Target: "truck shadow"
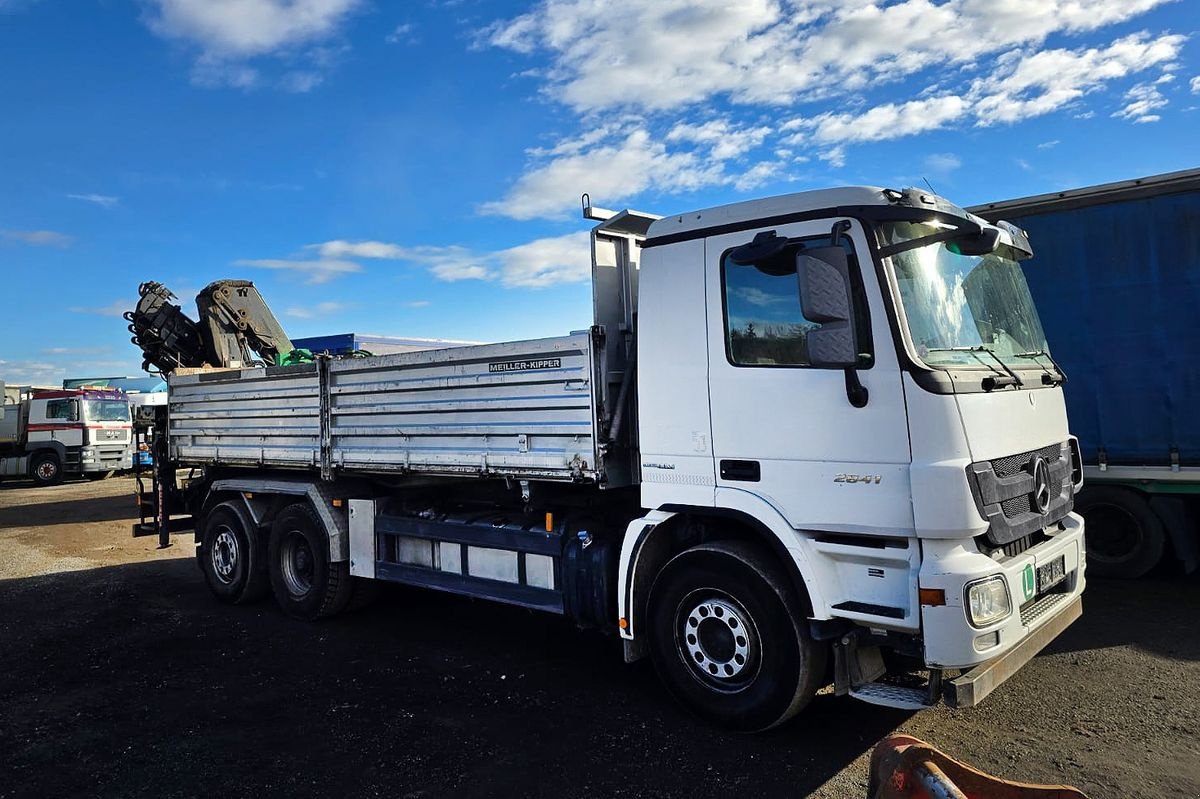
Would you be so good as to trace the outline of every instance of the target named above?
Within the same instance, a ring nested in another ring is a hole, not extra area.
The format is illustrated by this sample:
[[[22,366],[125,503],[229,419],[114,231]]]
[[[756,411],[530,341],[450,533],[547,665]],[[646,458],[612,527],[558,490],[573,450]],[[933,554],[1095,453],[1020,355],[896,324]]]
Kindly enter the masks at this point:
[[[730,735],[694,719],[671,702],[647,664],[625,665],[616,639],[576,629],[556,617],[412,589],[392,588],[373,607],[326,622],[308,625],[285,618],[270,601],[234,608],[214,602],[190,558],[0,581],[0,640],[5,641],[5,668],[0,671],[0,743],[7,755],[0,778],[16,795],[229,793],[233,794],[475,796],[689,796],[748,791],[758,795],[803,796],[833,778],[909,715],[822,695],[793,723],[759,736]]]
[[[127,520],[136,512],[132,481],[130,484],[130,492],[106,496],[79,495],[75,498],[65,499],[58,498],[75,486],[64,485],[28,490],[27,494],[17,494],[16,498],[21,504],[0,507],[0,529],[15,527],[35,527],[65,524]],[[12,491],[18,491],[18,487],[14,485]]]
[[[1134,581],[1089,578],[1083,597],[1085,614],[1047,648],[1046,652],[1084,652],[1122,646],[1130,646],[1179,659],[1200,660],[1200,636],[1196,630],[1195,613],[1200,604],[1200,576],[1177,576],[1147,578]]]

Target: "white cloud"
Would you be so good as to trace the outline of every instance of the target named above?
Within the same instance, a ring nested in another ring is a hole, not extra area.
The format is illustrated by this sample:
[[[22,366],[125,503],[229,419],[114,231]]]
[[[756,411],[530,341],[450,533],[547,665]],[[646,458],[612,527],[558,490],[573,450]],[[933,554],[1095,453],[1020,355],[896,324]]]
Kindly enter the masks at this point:
[[[975,64],[988,55],[1039,44],[1052,34],[1076,34],[1127,20],[1169,0],[1075,0],[1067,4],[1036,0],[1009,0],[1005,2],[906,0],[881,6],[871,2],[778,2],[774,0],[626,0],[618,13],[596,0],[544,0],[526,14],[496,23],[480,33],[483,43],[525,54],[545,53],[551,60],[544,89],[553,97],[583,113],[620,106],[653,111],[695,104],[720,94],[739,104],[784,105],[903,78],[934,66]]]
[[[394,259],[402,257],[404,249],[394,244],[375,241],[366,241],[352,242],[341,240],[334,240],[323,243],[307,245],[306,249],[316,250],[322,258],[344,258],[351,257],[385,259]]]
[[[1067,4],[1031,0],[898,0],[886,4],[867,0],[742,0],[627,0],[618,13],[597,0],[542,0],[527,12],[480,30],[478,42],[550,63],[525,72],[546,96],[576,111],[579,130],[531,152],[525,170],[502,198],[482,205],[480,211],[519,219],[564,216],[575,208],[582,191],[610,206],[650,191],[676,193],[714,185],[748,188],[772,178],[767,153],[789,152],[773,159],[802,162],[814,157],[835,168],[846,164],[848,146],[970,125],[1012,124],[1060,110],[1084,116],[1083,97],[1155,66],[1170,73],[1181,50],[1184,36],[1143,32],[1091,47],[1042,48],[1051,35],[1058,41],[1128,21],[1170,0],[1073,0]],[[775,108],[803,115],[768,127],[763,122]],[[890,90],[890,100],[862,107],[863,94]]]
[[[21,242],[33,246],[49,246],[63,248],[70,246],[74,240],[72,236],[60,232],[49,230],[0,230],[0,237]]]
[[[1051,141],[1042,142],[1036,145],[1037,149],[1045,150],[1054,148],[1061,143],[1060,140],[1049,140]]]
[[[127,311],[133,310],[137,306],[137,301],[132,301],[117,299],[105,306],[97,307],[84,307],[78,306],[70,307],[69,310],[74,313],[92,314],[110,317],[121,317]]]
[[[1121,38],[1102,48],[1061,49],[1042,51],[1018,58],[1006,58],[999,69],[987,77],[974,82],[971,91],[977,124],[1013,123],[1053,112],[1112,81],[1175,60],[1186,38],[1177,34],[1153,38],[1143,32]]]
[[[385,37],[385,41],[390,44],[404,43],[405,44],[412,44],[417,42],[417,38],[415,35],[415,26],[409,23],[404,23],[396,26],[391,33]]]
[[[936,153],[928,155],[924,160],[924,167],[930,172],[944,175],[959,169],[962,165],[962,161],[960,157],[952,153]]]
[[[291,306],[284,311],[285,315],[296,318],[307,319],[329,316],[340,312],[350,307],[346,303],[331,301],[324,301],[312,306]]]
[[[583,282],[591,278],[590,232],[580,231],[562,236],[537,240],[498,252],[495,256],[499,264],[501,282],[507,286],[542,287],[563,283]]]
[[[700,124],[680,123],[674,126],[668,133],[666,137],[667,142],[688,142],[703,145],[710,149],[710,157],[720,160],[727,160],[741,155],[759,146],[772,131],[770,127],[736,128],[728,120],[717,119]]]
[[[743,192],[752,190],[774,178],[778,178],[782,173],[782,165],[776,161],[764,161],[756,164],[735,177],[732,183],[735,189]]]
[[[147,25],[158,36],[184,42],[199,51],[192,72],[192,83],[205,87],[227,86],[249,90],[269,83],[287,91],[307,92],[322,81],[322,71],[330,68],[336,51],[319,45],[336,35],[350,14],[362,5],[361,0],[148,0],[151,9],[146,16]],[[262,69],[251,65],[252,60],[281,56],[289,65],[299,61],[312,65],[311,69],[290,69],[277,80],[264,80]]]
[[[437,279],[448,282],[467,280],[496,281],[507,287],[540,287],[586,281],[590,276],[590,234],[585,230],[561,236],[539,239],[502,250],[478,252],[459,245],[432,245],[406,246],[380,241],[351,241],[337,240],[307,246],[324,257],[352,257],[382,259],[406,262],[423,266]],[[418,300],[404,304],[411,308],[427,307],[430,301]]]
[[[61,386],[67,369],[59,364],[35,361],[9,361],[0,359],[0,374],[7,385],[40,385],[45,386],[52,385]]]
[[[50,347],[42,350],[43,353],[52,355],[77,354],[84,355],[108,353],[112,350],[107,347]]]
[[[1200,75],[1191,78],[1189,83],[1189,87],[1191,92],[1196,94],[1200,94]]]
[[[702,158],[695,152],[670,153],[664,142],[655,139],[646,128],[636,127],[621,138],[613,139],[558,156],[546,162],[536,160],[502,200],[482,204],[480,212],[523,220],[541,217],[566,216],[570,210],[578,207],[581,194],[587,191],[595,200],[610,203],[623,201],[652,187],[669,191],[691,190],[727,181],[721,162]]]
[[[934,130],[973,119],[976,126],[985,127],[1000,123],[1014,123],[1055,111],[1110,81],[1174,60],[1181,48],[1185,37],[1173,35],[1152,39],[1142,32],[1114,41],[1109,47],[1048,50],[1026,55],[1014,51],[999,59],[995,72],[974,80],[963,95],[948,94],[912,100],[900,104],[886,103],[859,113],[826,113],[788,121],[782,128],[797,131],[787,141],[793,144],[812,142],[843,147],[844,143],[889,140]],[[1149,91],[1158,92],[1148,84]]]
[[[968,108],[967,101],[960,97],[951,95],[914,100],[899,104],[889,103],[877,106],[861,114],[825,112],[810,118],[794,120],[788,126],[806,131],[789,137],[788,142],[799,144],[809,139],[818,143],[838,146],[847,143],[892,139],[937,129],[966,115]]]
[[[425,300],[415,300],[401,303],[403,307],[411,308],[414,309],[428,307],[432,304],[431,301]]]
[[[323,284],[343,275],[361,271],[361,266],[355,262],[335,259],[322,258],[313,260],[293,259],[243,259],[235,261],[233,265],[267,269],[293,271],[305,275],[307,284]]]
[[[114,207],[119,203],[119,198],[115,196],[90,193],[86,194],[72,194],[65,195],[69,198],[75,199],[95,204],[106,209]]]
[[[1150,123],[1159,121],[1162,117],[1152,112],[1168,105],[1168,101],[1159,91],[1155,84],[1144,83],[1136,85],[1126,92],[1124,97],[1126,104],[1120,109],[1112,114],[1113,117],[1129,120],[1135,123]]]

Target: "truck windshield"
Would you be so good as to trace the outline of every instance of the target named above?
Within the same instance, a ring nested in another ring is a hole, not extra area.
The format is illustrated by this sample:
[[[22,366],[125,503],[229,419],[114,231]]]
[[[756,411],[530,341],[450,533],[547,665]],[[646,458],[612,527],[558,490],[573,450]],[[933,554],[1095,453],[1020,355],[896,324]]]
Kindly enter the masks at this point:
[[[920,358],[928,365],[938,367],[989,368],[970,349],[984,347],[1006,363],[1030,352],[1048,352],[1045,335],[1023,273],[1017,262],[1017,253],[1005,245],[985,256],[961,254],[953,241],[932,243],[891,256],[910,336]],[[884,246],[937,234],[943,229],[920,222],[886,222],[881,225]]]
[[[94,422],[130,422],[130,411],[128,403],[118,400],[85,400],[83,404],[86,421]]]

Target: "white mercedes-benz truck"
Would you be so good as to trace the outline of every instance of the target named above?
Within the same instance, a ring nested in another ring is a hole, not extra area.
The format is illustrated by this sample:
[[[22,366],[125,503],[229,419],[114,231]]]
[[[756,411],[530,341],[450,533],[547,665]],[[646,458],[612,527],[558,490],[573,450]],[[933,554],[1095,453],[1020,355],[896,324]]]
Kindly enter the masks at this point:
[[[195,529],[199,567],[216,597],[240,604],[272,592],[284,612],[307,619],[331,616],[367,597],[373,581],[389,581],[494,600],[557,614],[620,637],[628,660],[649,656],[669,691],[704,718],[740,730],[768,729],[798,712],[820,687],[893,708],[976,704],[1080,616],[1084,584],[1084,523],[1071,509],[1081,478],[1079,451],[1068,430],[1061,383],[1019,263],[1032,252],[1023,231],[1003,222],[991,224],[930,193],[913,189],[843,188],[800,193],[664,217],[583,207],[592,228],[594,317],[587,328],[562,337],[371,357],[298,361],[249,283],[224,280],[204,296],[256,303],[233,315],[201,301],[202,325],[186,321],[159,284],[145,284],[131,326],[149,361],[169,374],[169,398],[154,446],[156,480],[144,501],[146,529]],[[241,344],[216,348],[205,337],[238,332]],[[269,355],[256,365],[243,344]]]

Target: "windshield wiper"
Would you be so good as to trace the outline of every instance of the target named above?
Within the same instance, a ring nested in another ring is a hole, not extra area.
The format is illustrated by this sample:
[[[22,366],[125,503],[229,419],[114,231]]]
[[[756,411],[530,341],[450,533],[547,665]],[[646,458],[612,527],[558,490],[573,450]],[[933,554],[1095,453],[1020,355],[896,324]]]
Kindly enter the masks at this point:
[[[1010,385],[1023,386],[1023,382],[1020,378],[993,350],[985,345],[967,346],[926,348],[930,352],[969,352],[982,364],[996,372],[998,376],[984,378],[983,387],[985,391]],[[1000,365],[1001,369],[997,369],[982,358],[978,353],[985,353],[989,355]]]
[[[1047,385],[1063,385],[1067,380],[1066,373],[1050,354],[1045,350],[1032,350],[1027,352],[1015,353],[1013,357],[1036,359],[1038,357],[1045,357],[1051,364],[1057,373],[1057,378],[1046,369],[1045,365],[1035,360],[1036,363],[1043,368],[1044,373],[1042,377],[1043,383]]]

